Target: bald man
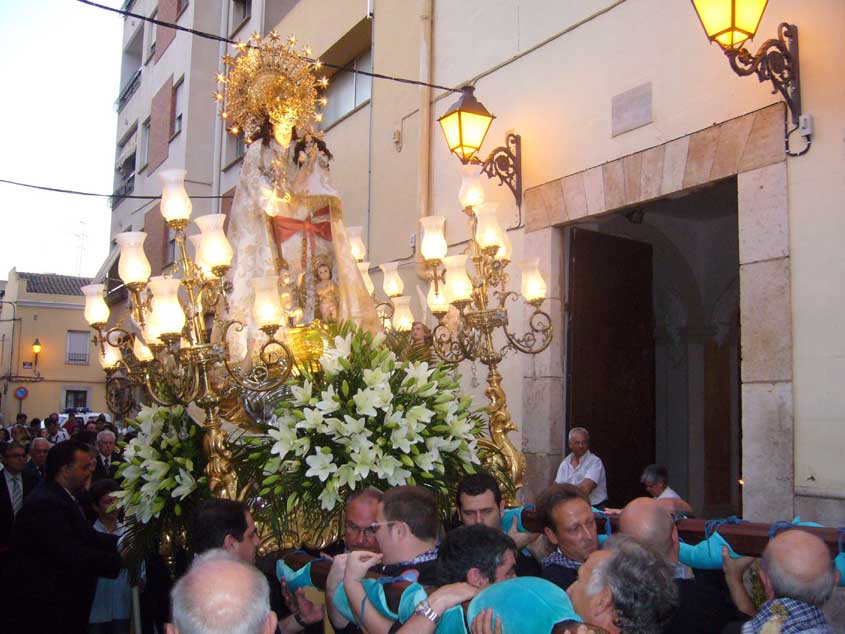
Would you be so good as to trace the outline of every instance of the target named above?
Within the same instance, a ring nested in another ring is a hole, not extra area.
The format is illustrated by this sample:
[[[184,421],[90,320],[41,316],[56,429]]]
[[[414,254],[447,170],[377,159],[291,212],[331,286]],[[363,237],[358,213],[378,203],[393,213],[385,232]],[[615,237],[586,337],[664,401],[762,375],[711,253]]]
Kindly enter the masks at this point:
[[[636,498],[624,508],[620,517],[620,531],[661,554],[674,568],[674,575],[680,598],[680,605],[673,619],[664,630],[664,634],[710,634],[721,631],[730,622],[743,620],[751,616],[751,611],[744,615],[722,589],[695,575],[692,569],[680,563],[678,557],[680,541],[672,515],[667,509],[651,498]],[[728,582],[728,587],[734,597],[734,588]],[[744,602],[741,607],[751,610]],[[746,595],[738,600],[747,599]]]
[[[787,616],[781,625],[781,631],[793,633],[832,634],[833,630],[827,622],[821,609],[830,597],[839,580],[839,574],[834,567],[830,552],[823,541],[811,533],[798,529],[790,529],[779,534],[771,540],[764,551],[759,574],[767,600],[753,619],[733,631],[740,631],[744,634],[760,634],[764,625],[784,608]]]
[[[175,584],[171,593],[173,622],[165,626],[167,634],[225,634],[236,631],[245,634],[274,634],[277,626],[277,615],[270,609],[268,584],[264,576],[256,569],[221,549],[214,549],[197,558],[187,573]]]

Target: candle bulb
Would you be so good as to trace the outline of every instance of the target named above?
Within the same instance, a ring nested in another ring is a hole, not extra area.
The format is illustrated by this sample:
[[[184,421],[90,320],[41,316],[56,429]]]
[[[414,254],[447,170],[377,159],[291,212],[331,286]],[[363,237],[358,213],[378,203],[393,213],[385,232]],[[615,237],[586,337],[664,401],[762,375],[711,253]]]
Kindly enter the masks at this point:
[[[392,318],[393,329],[404,332],[410,331],[415,320],[410,307],[411,296],[397,296],[392,298],[392,302],[394,310]]]
[[[356,262],[362,262],[366,257],[366,246],[362,238],[362,226],[349,226],[347,229],[352,254]]]
[[[441,260],[446,254],[448,248],[444,233],[445,217],[441,216],[428,216],[420,218],[420,222],[422,230],[422,237],[420,241],[420,248],[423,258],[427,261]]]
[[[539,270],[539,258],[529,258],[520,262],[520,267],[522,271],[521,286],[521,292],[524,298],[530,303],[536,303],[540,302],[545,298],[547,290],[546,284]]]
[[[446,289],[445,294],[449,302],[457,305],[466,304],[471,300],[472,294],[472,283],[466,271],[466,263],[467,257],[464,253],[445,257],[442,262],[446,268],[445,276],[446,284]]]
[[[223,228],[226,218],[226,214],[209,214],[198,217],[194,221],[201,230],[198,251],[198,256],[205,266],[212,270],[228,269],[233,258],[233,250],[225,235]]]
[[[159,172],[163,187],[160,208],[162,215],[167,223],[175,228],[182,228],[186,226],[192,210],[192,204],[184,185],[186,170],[182,169],[172,169]]]
[[[259,328],[269,330],[275,330],[282,323],[283,311],[280,300],[278,276],[265,276],[252,279],[251,283],[254,292],[253,315]]]
[[[118,264],[118,273],[122,281],[128,286],[142,287],[147,281],[151,273],[151,266],[144,253],[143,246],[147,234],[143,232],[126,232],[115,235],[115,239],[120,249],[120,256]]]
[[[383,290],[388,297],[394,297],[402,295],[404,284],[401,277],[398,272],[398,262],[390,262],[379,265],[384,275],[383,284]]]
[[[484,203],[485,199],[484,191],[480,176],[480,168],[476,165],[471,164],[461,165],[462,181],[459,193],[459,201],[463,209],[476,207]]]
[[[476,211],[476,216],[477,222],[475,239],[479,246],[483,250],[495,248],[494,255],[500,250],[505,241],[501,227],[496,214],[497,204],[493,203],[487,203],[480,206]]]
[[[174,339],[179,337],[186,321],[185,315],[178,298],[178,291],[181,283],[179,279],[167,278],[160,276],[156,276],[149,279],[149,288],[152,295],[152,319],[161,339]]]
[[[105,326],[108,321],[110,310],[103,297],[104,284],[93,284],[84,286],[80,288],[81,292],[85,295],[85,302],[84,316],[88,324],[93,327],[99,329]]]

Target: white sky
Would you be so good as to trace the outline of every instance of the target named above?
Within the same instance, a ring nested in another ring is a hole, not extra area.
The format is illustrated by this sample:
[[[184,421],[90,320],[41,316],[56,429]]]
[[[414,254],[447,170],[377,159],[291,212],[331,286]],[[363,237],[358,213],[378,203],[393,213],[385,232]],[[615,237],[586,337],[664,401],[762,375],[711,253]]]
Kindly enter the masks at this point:
[[[113,104],[118,94],[123,20],[120,15],[70,0],[0,0],[0,122],[0,179],[85,191],[111,193],[113,184],[116,120]],[[106,199],[38,191],[0,183],[0,279],[7,279],[9,270],[93,276],[108,253],[110,210]],[[122,0],[98,0],[102,4],[119,8]]]

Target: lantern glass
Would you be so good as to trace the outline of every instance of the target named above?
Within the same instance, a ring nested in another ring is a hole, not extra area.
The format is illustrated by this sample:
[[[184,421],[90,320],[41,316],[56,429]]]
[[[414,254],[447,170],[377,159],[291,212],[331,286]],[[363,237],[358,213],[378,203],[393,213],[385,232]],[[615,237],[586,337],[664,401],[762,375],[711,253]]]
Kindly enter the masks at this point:
[[[752,39],[755,35],[767,5],[768,0],[691,0],[709,40],[717,42],[724,50],[740,48],[748,39]]]
[[[283,310],[280,299],[279,288],[279,276],[265,276],[252,279],[251,284],[254,290],[253,315],[259,327],[279,326],[283,320]]]
[[[99,359],[101,366],[104,370],[111,370],[116,368],[122,357],[118,349],[107,342],[104,342],[102,354],[101,352]]]
[[[182,169],[174,169],[158,172],[163,186],[160,206],[162,215],[167,223],[187,223],[192,211],[192,203],[185,189],[184,182],[186,170]]]
[[[133,354],[139,362],[148,362],[153,360],[154,356],[148,346],[142,341],[140,337],[136,336],[133,342]]]
[[[84,286],[80,288],[85,297],[85,301],[84,316],[88,324],[95,327],[101,327],[107,323],[110,312],[108,305],[104,301],[104,284],[93,284]]]
[[[391,298],[402,295],[404,284],[402,279],[398,271],[398,262],[390,262],[379,265],[384,275],[383,280],[383,289],[386,295]]]
[[[522,271],[521,288],[521,292],[524,298],[530,302],[537,301],[545,298],[547,290],[546,284],[539,270],[539,258],[529,258],[520,262],[520,267]]]
[[[368,294],[372,295],[374,291],[374,285],[370,277],[369,272],[369,268],[370,264],[368,261],[358,262],[358,268],[360,272],[367,290]]]
[[[393,329],[404,332],[410,331],[415,321],[410,306],[411,296],[396,296],[391,299],[394,308],[394,312],[392,318]]]
[[[208,214],[196,218],[195,222],[200,229],[199,249],[197,251],[198,257],[205,267],[211,269],[217,267],[230,267],[233,256],[233,250],[223,230],[226,214]]]
[[[497,247],[496,254],[503,247],[505,240],[502,229],[498,221],[497,214],[497,203],[486,203],[478,208],[475,213],[477,221],[475,239],[479,246],[483,249]]]
[[[477,165],[473,164],[466,164],[461,166],[462,178],[461,187],[459,191],[459,202],[464,209],[477,207],[485,202],[485,194],[482,183],[481,174]]]
[[[430,310],[435,317],[439,318],[449,310],[449,303],[446,297],[445,290],[445,286],[442,284],[438,285],[437,292],[435,290],[435,285],[433,280],[430,285],[426,300]]]
[[[346,228],[349,239],[351,251],[353,256],[357,262],[362,262],[366,257],[366,246],[362,238],[362,226],[351,226]]]
[[[173,335],[181,333],[186,321],[185,315],[178,298],[178,291],[181,283],[179,279],[156,276],[149,279],[149,289],[153,296],[152,305],[152,317],[158,331],[159,335]]]
[[[466,271],[466,263],[467,257],[464,253],[445,257],[443,263],[446,269],[445,274],[445,296],[450,303],[469,301],[472,296],[472,283]]]
[[[34,355],[36,355],[40,354],[42,350],[42,346],[38,338],[36,338],[33,343],[32,346],[32,350]]]
[[[118,266],[118,273],[123,282],[128,285],[133,284],[145,284],[151,273],[151,266],[144,253],[143,246],[146,236],[145,232],[126,232],[115,235],[115,239],[120,249],[120,256]]]
[[[474,87],[467,86],[462,89],[462,96],[438,119],[450,150],[454,153],[465,163],[471,160],[480,148],[483,142],[489,127],[494,117],[487,110],[474,96]]]
[[[420,222],[422,231],[422,237],[420,241],[420,248],[422,256],[426,260],[441,260],[446,255],[448,246],[444,234],[445,216],[426,216],[420,218]]]
[[[194,256],[193,260],[195,265],[202,271],[203,275],[206,279],[216,279],[217,276],[212,272],[210,267],[202,260],[200,248],[201,240],[201,234],[195,234],[187,237],[194,249]]]
[[[502,234],[503,242],[501,247],[495,256],[496,259],[505,262],[510,262],[512,255],[512,244],[509,238],[507,230],[503,230]]]

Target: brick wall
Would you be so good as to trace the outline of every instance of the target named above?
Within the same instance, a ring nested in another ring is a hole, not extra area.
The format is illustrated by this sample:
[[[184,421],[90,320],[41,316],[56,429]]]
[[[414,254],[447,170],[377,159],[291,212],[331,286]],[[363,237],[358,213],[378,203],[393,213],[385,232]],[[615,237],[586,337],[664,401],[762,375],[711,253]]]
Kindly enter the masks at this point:
[[[160,211],[160,206],[157,204],[147,211],[144,220],[144,230],[147,234],[145,245],[145,251],[150,262],[151,268],[151,276],[160,275],[165,264],[168,233],[168,228]]]
[[[156,33],[156,47],[154,55],[154,61],[157,62],[175,37],[176,31],[172,28],[157,26]],[[166,22],[175,23],[178,15],[180,2],[177,0],[159,0],[158,5],[157,19]]]
[[[151,174],[167,159],[169,151],[169,143],[172,131],[173,87],[173,80],[172,75],[162,86],[152,99],[151,108],[149,153],[147,173]]]

